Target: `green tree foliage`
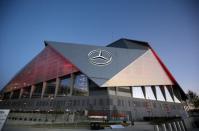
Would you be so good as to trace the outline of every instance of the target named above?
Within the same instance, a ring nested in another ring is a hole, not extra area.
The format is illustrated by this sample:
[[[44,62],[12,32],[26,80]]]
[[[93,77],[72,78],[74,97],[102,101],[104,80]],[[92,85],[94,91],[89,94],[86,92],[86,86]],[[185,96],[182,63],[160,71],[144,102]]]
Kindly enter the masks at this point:
[[[193,104],[195,107],[196,108],[198,108],[199,106],[199,96],[195,93],[194,92],[189,90],[187,94],[187,96],[189,100],[189,102]]]

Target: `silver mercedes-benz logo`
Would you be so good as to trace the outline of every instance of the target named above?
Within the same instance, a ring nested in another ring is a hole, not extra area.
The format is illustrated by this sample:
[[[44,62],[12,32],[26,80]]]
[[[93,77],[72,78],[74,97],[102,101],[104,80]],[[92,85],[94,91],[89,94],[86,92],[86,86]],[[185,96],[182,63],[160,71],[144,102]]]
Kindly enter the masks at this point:
[[[94,65],[100,66],[104,66],[110,64],[112,60],[112,56],[111,53],[105,50],[99,49],[95,49],[97,50],[93,50],[89,52],[88,57],[89,62]]]

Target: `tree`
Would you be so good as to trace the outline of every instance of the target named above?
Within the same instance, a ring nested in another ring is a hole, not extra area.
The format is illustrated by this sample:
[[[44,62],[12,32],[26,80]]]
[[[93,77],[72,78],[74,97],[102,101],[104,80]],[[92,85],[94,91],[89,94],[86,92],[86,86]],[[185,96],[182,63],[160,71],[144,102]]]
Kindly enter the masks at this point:
[[[195,108],[198,108],[199,106],[199,96],[195,93],[194,92],[189,90],[187,94],[187,95],[189,102],[193,104]]]

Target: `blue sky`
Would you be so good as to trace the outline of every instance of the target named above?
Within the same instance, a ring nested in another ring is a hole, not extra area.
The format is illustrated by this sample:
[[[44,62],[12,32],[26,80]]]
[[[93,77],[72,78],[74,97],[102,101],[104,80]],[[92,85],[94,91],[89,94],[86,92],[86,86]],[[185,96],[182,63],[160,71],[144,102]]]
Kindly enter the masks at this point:
[[[198,89],[199,81],[199,1],[195,0],[112,0],[0,0],[0,83],[0,89],[26,64],[44,48],[43,40],[49,40],[98,45],[103,45],[103,46],[121,38],[126,38],[145,41],[148,41],[159,55],[179,83],[186,92],[189,88],[190,89],[199,93]]]

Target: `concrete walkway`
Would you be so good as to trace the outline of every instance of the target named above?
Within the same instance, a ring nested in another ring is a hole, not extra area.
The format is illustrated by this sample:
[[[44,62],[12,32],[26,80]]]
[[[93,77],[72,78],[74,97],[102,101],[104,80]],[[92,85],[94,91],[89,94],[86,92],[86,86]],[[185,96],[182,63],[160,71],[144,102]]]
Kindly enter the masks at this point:
[[[65,129],[49,128],[39,128],[23,127],[5,127],[4,126],[3,131],[92,131],[89,129]],[[146,129],[139,129],[128,127],[127,128],[121,129],[109,129],[95,130],[98,131],[134,131],[132,130],[137,131],[152,131],[149,129],[144,128]]]

